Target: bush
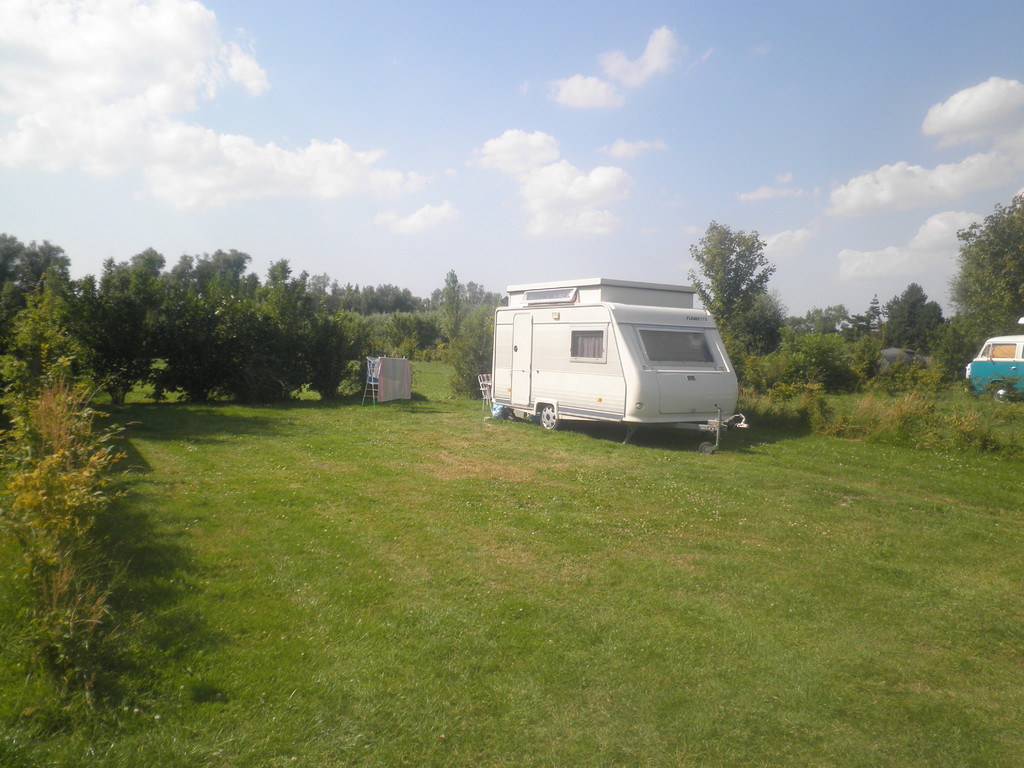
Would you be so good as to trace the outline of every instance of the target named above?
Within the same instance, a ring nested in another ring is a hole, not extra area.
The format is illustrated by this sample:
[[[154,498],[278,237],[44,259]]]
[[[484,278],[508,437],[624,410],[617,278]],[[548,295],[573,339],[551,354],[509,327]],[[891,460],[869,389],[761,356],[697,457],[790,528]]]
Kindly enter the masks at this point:
[[[449,347],[449,361],[453,368],[452,387],[455,393],[474,396],[479,394],[478,375],[491,370],[493,343],[493,310],[487,307],[478,307],[462,319],[459,334]]]
[[[778,350],[761,358],[749,358],[746,362],[746,382],[758,391],[767,392],[780,385],[801,388],[808,385],[816,385],[826,392],[846,392],[855,389],[859,379],[853,366],[854,358],[847,343],[838,334],[806,334],[798,335],[787,329],[783,341]]]
[[[868,382],[869,388],[874,391],[878,391],[893,395],[903,392],[914,392],[919,391],[936,393],[942,390],[945,386],[941,372],[924,366],[917,362],[909,363],[901,360],[897,360],[889,365]]]
[[[62,699],[79,699],[92,706],[95,691],[103,684],[112,659],[118,654],[121,632],[108,604],[116,572],[104,556],[96,533],[97,518],[117,495],[110,490],[109,468],[120,458],[110,443],[115,431],[93,434],[94,412],[86,406],[85,390],[59,378],[44,385],[37,397],[8,402],[13,424],[4,447],[8,471],[4,503],[0,509],[0,531],[17,544],[22,562],[18,575],[29,597],[23,613],[27,620],[28,643],[38,668],[51,679]]]

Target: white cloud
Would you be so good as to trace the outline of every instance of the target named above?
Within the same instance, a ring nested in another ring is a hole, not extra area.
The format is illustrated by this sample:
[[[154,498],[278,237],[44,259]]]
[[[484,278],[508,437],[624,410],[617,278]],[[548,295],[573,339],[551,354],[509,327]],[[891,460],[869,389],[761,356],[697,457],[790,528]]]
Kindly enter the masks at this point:
[[[653,76],[671,68],[676,63],[679,46],[672,31],[662,26],[650,35],[646,48],[637,60],[629,60],[623,51],[606,52],[599,56],[599,62],[606,77],[629,89],[641,87]],[[549,98],[563,106],[592,109],[613,109],[623,107],[626,97],[615,85],[602,78],[577,74],[570,77],[552,81],[550,85]],[[701,64],[711,53],[710,48],[701,59]]]
[[[615,159],[631,159],[651,151],[659,151],[664,150],[668,147],[663,140],[629,142],[620,138],[612,144],[599,148],[599,152],[606,154]]]
[[[765,254],[773,259],[783,259],[790,258],[800,255],[805,249],[807,244],[813,238],[814,234],[810,229],[803,229],[782,231],[765,237]]]
[[[961,142],[1001,136],[1024,123],[1024,84],[1014,80],[992,77],[984,83],[959,91],[943,103],[934,105],[928,112],[921,127],[925,135],[941,137],[940,144],[944,146]]]
[[[287,150],[270,143],[260,145],[247,136],[226,135],[178,119],[233,84],[258,97],[270,87],[267,76],[249,49],[221,38],[214,13],[195,0],[92,0],[78,3],[65,0],[0,3],[0,80],[0,114],[13,117],[13,128],[0,136],[0,164],[57,171],[72,167],[103,176],[139,169],[154,195],[179,207],[218,205],[265,195],[306,195],[329,197],[359,193],[394,194],[423,185],[420,177],[375,167],[383,151],[357,152],[340,141],[314,142],[299,150]]]
[[[877,210],[905,210],[921,206],[949,203],[972,191],[999,187],[1012,181],[1019,171],[1013,158],[999,151],[971,155],[960,162],[940,165],[931,169],[901,161],[857,177],[832,192],[830,213],[837,215],[858,215]]]
[[[584,173],[566,161],[561,161],[535,170],[521,180],[521,190],[527,209],[531,216],[528,232],[535,235],[554,234],[574,234],[603,235],[611,233],[619,224],[616,216],[602,207],[626,197],[632,184],[630,177],[620,168],[599,166],[588,173]]]
[[[433,228],[442,222],[455,220],[460,216],[459,211],[447,200],[440,205],[426,205],[406,217],[400,217],[394,210],[378,214],[373,223],[388,227],[393,233],[409,235],[419,234]]]
[[[509,129],[498,138],[486,141],[483,147],[473,151],[479,158],[473,162],[479,167],[497,170],[514,175],[526,173],[537,167],[555,162],[559,159],[560,154],[558,141],[553,137],[541,131],[536,131],[530,134],[518,129]]]
[[[879,210],[905,210],[926,205],[946,205],[973,191],[997,188],[1013,182],[1024,170],[1024,83],[994,77],[974,87],[962,90],[943,102],[932,107],[925,117],[922,128],[924,134],[939,137],[941,147],[966,141],[986,139],[993,144],[989,151],[972,154],[958,161],[929,168],[903,161],[885,165],[877,170],[858,176],[832,191],[830,213],[837,215],[858,215]]]
[[[518,183],[524,209],[530,215],[526,231],[535,235],[606,235],[618,228],[619,219],[606,207],[628,195],[633,182],[626,172],[616,167],[600,166],[586,173],[559,157],[558,142],[551,136],[539,131],[529,134],[520,130],[508,130],[501,137],[485,142],[482,148],[475,150],[477,157],[472,163],[479,167],[501,171],[513,177]]]
[[[203,205],[220,206],[242,200],[266,196],[308,196],[320,198],[334,198],[369,192],[381,197],[393,197],[421,189],[426,181],[417,175],[375,168],[375,163],[385,154],[381,151],[357,152],[339,139],[329,143],[314,141],[300,150],[285,150],[272,143],[261,145],[246,136],[224,134],[167,120],[153,131],[154,158],[145,165],[144,174],[154,195],[181,209]]]
[[[870,278],[884,276],[899,276],[929,273],[952,274],[955,257],[959,250],[957,231],[985,218],[981,215],[965,212],[950,211],[931,216],[908,243],[901,246],[892,246],[874,251],[859,251],[844,249],[838,255],[840,266],[840,278],[845,279]]]
[[[802,197],[805,193],[804,190],[796,188],[763,186],[753,191],[746,193],[740,193],[738,196],[739,200],[746,202],[754,202],[778,198]]]
[[[596,77],[587,77],[578,74],[566,79],[556,80],[551,83],[550,99],[564,106],[576,108],[618,108],[624,105],[625,96],[613,85]]]
[[[646,47],[640,58],[634,61],[629,60],[623,51],[615,51],[602,54],[598,59],[606,76],[629,88],[635,88],[643,85],[654,75],[670,69],[676,61],[679,45],[672,31],[666,27],[662,27],[651,33]]]

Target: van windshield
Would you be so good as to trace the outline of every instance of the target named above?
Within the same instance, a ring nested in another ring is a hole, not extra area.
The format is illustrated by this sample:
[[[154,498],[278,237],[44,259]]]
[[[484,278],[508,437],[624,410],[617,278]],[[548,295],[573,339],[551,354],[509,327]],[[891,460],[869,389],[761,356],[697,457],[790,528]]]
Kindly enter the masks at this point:
[[[691,363],[714,364],[714,358],[703,331],[652,329],[640,329],[639,334],[646,356],[650,362],[677,364]]]

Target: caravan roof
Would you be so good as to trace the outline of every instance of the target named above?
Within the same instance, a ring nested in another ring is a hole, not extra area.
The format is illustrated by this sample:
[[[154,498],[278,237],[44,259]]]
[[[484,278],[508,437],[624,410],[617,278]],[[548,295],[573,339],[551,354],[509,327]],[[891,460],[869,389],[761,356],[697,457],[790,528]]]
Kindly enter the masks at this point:
[[[508,286],[509,306],[514,307],[548,304],[582,304],[603,302],[686,309],[693,308],[694,287],[688,286],[629,281],[603,278],[582,279]]]

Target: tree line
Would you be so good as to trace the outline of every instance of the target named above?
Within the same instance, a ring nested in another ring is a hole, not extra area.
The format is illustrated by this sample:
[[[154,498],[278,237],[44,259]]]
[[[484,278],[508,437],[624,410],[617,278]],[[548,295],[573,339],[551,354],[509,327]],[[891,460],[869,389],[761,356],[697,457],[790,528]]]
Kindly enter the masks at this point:
[[[964,378],[964,367],[987,337],[1017,332],[1024,309],[1024,195],[1015,197],[1009,206],[997,205],[993,214],[958,233],[961,245],[958,257],[958,270],[949,287],[955,314],[945,318],[939,303],[930,300],[920,285],[911,282],[902,293],[881,304],[876,295],[862,313],[851,313],[842,305],[811,309],[803,316],[788,316],[781,300],[768,286],[775,269],[764,254],[765,245],[756,232],[748,233],[714,222],[689,252],[698,267],[688,274],[702,303],[713,314],[743,383],[757,391],[769,391],[778,386],[818,385],[827,391],[849,391],[873,382],[884,385],[905,384],[925,378],[935,385]],[[888,367],[880,352],[887,347],[914,350],[907,366]],[[930,361],[929,370],[906,371],[923,357]]]
[[[460,369],[481,364],[480,355],[466,354],[471,344],[459,335],[478,340],[501,297],[474,283],[462,284],[452,270],[443,287],[424,300],[395,285],[362,286],[338,283],[325,275],[294,274],[286,259],[272,264],[264,280],[249,270],[251,256],[235,250],[181,257],[170,269],[162,255],[151,248],[121,262],[108,258],[100,274],[73,281],[69,276],[70,260],[61,248],[48,242],[24,244],[12,235],[0,235],[0,352],[7,362],[3,369],[7,385],[38,375],[46,364],[43,356],[73,359],[76,375],[87,375],[119,405],[137,384],[150,384],[157,400],[172,394],[194,402],[224,397],[243,402],[283,401],[306,388],[329,400],[359,383],[364,357],[372,353],[429,358],[450,355]],[[474,391],[476,371],[462,370],[457,390]]]
[[[272,264],[264,280],[249,270],[252,257],[236,250],[181,256],[170,269],[162,255],[151,248],[124,261],[106,260],[99,275],[72,281],[65,251],[49,242],[24,244],[11,235],[0,235],[0,351],[6,385],[39,374],[42,353],[68,356],[119,404],[140,383],[150,384],[155,398],[171,395],[194,401],[228,398],[244,402],[279,402],[306,388],[329,400],[359,385],[365,355],[375,353],[451,362],[455,392],[474,394],[477,374],[490,368],[493,310],[503,298],[472,282],[463,284],[451,270],[442,286],[423,299],[395,285],[342,285],[326,275],[294,274],[286,259]],[[840,305],[812,309],[802,316],[790,316],[769,283],[776,268],[767,261],[761,237],[714,222],[690,252],[697,266],[689,275],[700,299],[715,318],[743,382],[762,391],[779,384],[817,383],[835,390],[853,389],[880,374],[882,347],[910,349],[933,360],[932,373],[949,381],[962,377],[963,367],[987,336],[1014,332],[1024,309],[1024,197],[1020,196],[960,233],[959,270],[950,287],[956,313],[949,318],[916,282],[882,304],[877,296],[859,313]]]

